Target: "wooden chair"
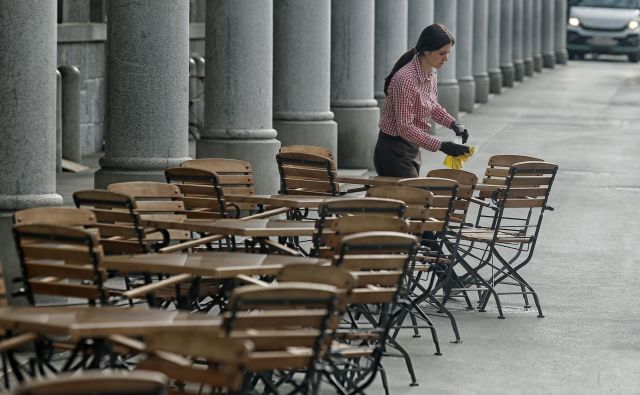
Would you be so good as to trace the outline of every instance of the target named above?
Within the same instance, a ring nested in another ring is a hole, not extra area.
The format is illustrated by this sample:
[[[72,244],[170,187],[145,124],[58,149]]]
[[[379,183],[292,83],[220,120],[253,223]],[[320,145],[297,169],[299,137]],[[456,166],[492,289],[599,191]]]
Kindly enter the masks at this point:
[[[204,330],[177,331],[169,329],[152,333],[144,337],[143,344],[144,358],[136,368],[160,372],[168,376],[173,383],[168,393],[173,395],[184,394],[216,393],[223,391],[228,394],[246,394],[248,389],[245,379],[246,368],[253,345],[250,341],[243,339],[226,338],[218,328],[208,328]]]
[[[136,208],[136,212],[141,220],[154,218],[155,219],[165,219],[179,221],[186,219],[186,213],[184,203],[182,200],[183,196],[178,186],[170,184],[155,182],[123,182],[111,184],[107,187],[108,191],[114,192],[126,195],[132,198],[135,202]],[[190,233],[186,231],[178,230],[151,232],[147,229],[145,232],[145,239],[157,241],[156,249],[167,246],[170,240],[184,241],[192,239]]]
[[[511,166],[516,163],[530,161],[539,162],[543,162],[544,160],[535,157],[520,155],[501,155],[503,154],[491,156],[488,160],[482,181],[478,186],[479,188],[479,195],[478,197],[482,199],[490,196],[493,191],[498,187],[504,185]]]
[[[321,204],[318,210],[318,218],[316,219],[315,232],[313,239],[313,244],[312,255],[322,257],[331,257],[333,253],[327,246],[334,232],[332,225],[335,220],[343,216],[368,216],[367,223],[368,228],[364,229],[358,227],[359,231],[368,230],[395,230],[393,222],[389,223],[385,219],[401,218],[403,217],[406,207],[403,201],[395,199],[364,197],[365,198],[341,199],[330,199]]]
[[[221,158],[201,158],[182,162],[179,167],[195,168],[215,173],[217,176],[217,183],[223,195],[241,195],[245,196],[255,194],[252,166],[250,162],[241,160]],[[224,202],[226,211],[229,212],[229,207],[233,207],[237,211],[230,216],[240,217],[242,211],[254,212],[257,207],[253,204],[248,203],[230,202],[227,198]]]
[[[383,231],[373,231],[353,233],[340,238],[337,255],[334,260],[334,265],[348,270],[358,279],[349,301],[349,309],[352,319],[350,332],[353,339],[359,339],[354,332],[364,334],[364,344],[368,344],[373,351],[369,354],[354,354],[349,352],[335,355],[341,363],[345,364],[342,369],[334,369],[332,381],[340,393],[359,394],[370,385],[380,368],[381,359],[387,345],[399,351],[404,358],[411,377],[412,386],[418,384],[409,353],[388,333],[396,323],[398,311],[405,311],[408,306],[402,302],[408,290],[407,277],[410,268],[413,264],[418,247],[418,238],[407,233],[405,227],[405,232]],[[349,227],[348,218],[344,217],[337,220],[336,229],[340,232],[343,226]],[[345,361],[359,357],[365,359],[368,363],[349,363]],[[434,329],[434,341],[439,353],[439,347]],[[383,383],[387,392],[386,380],[383,374]],[[371,306],[378,306],[378,309],[371,309]]]
[[[344,297],[333,285],[287,282],[266,287],[262,285],[250,285],[239,287],[233,291],[223,317],[223,327],[228,337],[251,340],[254,344],[254,351],[250,353],[247,369],[254,374],[252,382],[262,381],[266,392],[280,393],[281,388],[288,393],[314,394],[318,391],[320,362],[331,345],[332,333],[340,321],[335,312],[335,307],[344,304]]]
[[[310,146],[292,146],[288,147],[282,147],[276,157],[277,164],[280,175],[280,193],[294,195],[337,196],[345,194],[340,191],[340,186],[335,180],[337,176],[336,164],[330,151],[326,148]]]
[[[157,249],[155,240],[147,240],[145,234],[146,230],[140,225],[140,221],[135,200],[131,196],[121,193],[106,190],[94,189],[73,192],[73,199],[77,208],[90,209],[97,218],[97,226],[100,231],[102,244],[106,255],[119,254],[147,253]]]
[[[497,286],[502,285],[514,285],[520,290],[506,294],[522,294],[526,308],[530,308],[527,294],[533,297],[538,313],[538,318],[543,316],[537,294],[519,272],[532,259],[545,211],[554,209],[547,204],[551,187],[557,174],[558,166],[551,163],[539,161],[526,161],[512,164],[504,181],[500,181],[503,185],[491,190],[481,190],[477,199],[471,199],[480,206],[475,222],[474,227],[463,228],[461,232],[461,242],[458,249],[459,261],[467,272],[460,276],[461,281],[479,285],[483,289],[478,306],[480,311],[484,311],[490,297],[494,297],[500,318],[504,318]],[[490,273],[482,274],[483,269]],[[497,182],[491,185],[499,186]]]
[[[31,382],[24,385],[12,392],[13,395],[163,395],[167,395],[168,377],[158,372],[144,371],[140,370],[133,372],[114,371],[86,372],[71,375],[67,374],[52,378]]]

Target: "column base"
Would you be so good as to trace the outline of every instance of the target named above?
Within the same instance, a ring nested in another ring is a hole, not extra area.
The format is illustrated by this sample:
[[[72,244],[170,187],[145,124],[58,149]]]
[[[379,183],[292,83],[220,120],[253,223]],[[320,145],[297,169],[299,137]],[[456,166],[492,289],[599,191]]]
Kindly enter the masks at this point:
[[[446,82],[438,84],[438,101],[446,110],[452,116],[457,119],[459,115],[460,105],[460,88],[457,82]]]
[[[543,68],[543,61],[542,56],[534,56],[533,61],[534,71],[537,72],[542,72]]]
[[[379,130],[378,124],[379,118],[379,111],[378,107],[332,107],[334,118],[338,126],[338,167],[343,168],[360,168],[373,169],[373,154]]]
[[[500,66],[502,73],[502,83],[504,87],[512,87],[514,86],[515,74],[515,68],[513,64],[505,66]]]
[[[475,84],[475,103],[484,103],[488,102],[489,97],[490,85],[490,80],[489,75],[486,74],[482,75],[474,76]]]
[[[94,177],[94,187],[100,189],[106,189],[108,185],[119,182],[142,181],[165,182],[164,170],[128,170],[104,168],[95,172]]]
[[[556,63],[559,64],[566,65],[567,63],[568,58],[568,54],[566,50],[562,50],[564,51],[557,51],[555,54],[556,59]]]
[[[522,61],[517,61],[519,62],[514,62],[514,72],[515,80],[519,82],[523,82],[524,80],[525,71],[524,62]]]
[[[474,108],[476,92],[475,82],[473,77],[463,79],[459,79],[458,82],[460,90],[460,102],[459,107],[461,111],[465,111],[469,113],[473,112]]]
[[[296,145],[307,145],[325,147],[332,151],[336,160],[338,155],[338,140],[337,123],[333,121],[295,121],[273,120],[273,126],[278,132],[277,138],[281,143],[282,146]]]
[[[499,94],[501,93],[502,83],[503,85],[502,78],[502,73],[499,69],[494,71],[489,71],[489,91],[490,93]]]
[[[213,139],[203,138],[196,143],[196,158],[227,158],[247,161],[252,163],[254,184],[258,194],[275,194],[279,189],[280,183],[276,160],[276,155],[281,145],[279,141],[275,139]]]
[[[524,71],[525,75],[529,77],[533,76],[534,72],[534,68],[533,59],[525,59],[524,64]]]
[[[543,54],[542,57],[543,63],[543,67],[546,68],[554,68],[556,63],[555,54]]]

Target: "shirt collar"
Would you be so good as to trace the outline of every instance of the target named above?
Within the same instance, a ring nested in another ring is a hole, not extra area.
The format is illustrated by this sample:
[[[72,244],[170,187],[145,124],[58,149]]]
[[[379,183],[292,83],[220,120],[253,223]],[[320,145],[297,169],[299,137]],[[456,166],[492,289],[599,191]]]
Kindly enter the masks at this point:
[[[419,56],[416,54],[412,60],[414,67],[415,72],[420,82],[425,82],[431,79],[434,74],[435,70],[433,69],[432,68],[430,73],[426,73],[423,69],[420,63]]]

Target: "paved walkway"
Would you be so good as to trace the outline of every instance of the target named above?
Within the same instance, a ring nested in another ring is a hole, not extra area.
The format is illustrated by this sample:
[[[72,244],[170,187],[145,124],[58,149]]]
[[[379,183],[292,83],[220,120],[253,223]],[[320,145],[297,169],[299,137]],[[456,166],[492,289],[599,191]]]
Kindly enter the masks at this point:
[[[411,352],[420,383],[419,387],[409,387],[407,373],[400,358],[386,358],[384,362],[393,394],[457,394],[640,393],[640,316],[634,304],[640,299],[640,289],[636,284],[640,245],[637,229],[637,200],[640,196],[640,180],[638,160],[640,148],[640,66],[614,58],[597,61],[571,62],[552,71],[547,70],[492,98],[490,102],[462,119],[472,132],[471,144],[479,147],[476,156],[467,162],[466,169],[480,175],[489,156],[502,153],[531,155],[559,164],[560,170],[549,202],[556,210],[546,214],[534,261],[523,271],[539,293],[546,318],[538,319],[534,311],[524,311],[520,297],[504,298],[506,320],[498,320],[493,307],[485,313],[455,310],[464,343],[450,344],[453,336],[445,319],[436,318],[443,354],[435,357],[428,333],[416,339],[405,333],[400,340]],[[90,172],[79,175],[61,175],[59,192],[67,199],[71,191],[92,186],[93,179]],[[441,166],[442,154],[423,153],[423,171]],[[377,384],[367,393],[382,394]]]

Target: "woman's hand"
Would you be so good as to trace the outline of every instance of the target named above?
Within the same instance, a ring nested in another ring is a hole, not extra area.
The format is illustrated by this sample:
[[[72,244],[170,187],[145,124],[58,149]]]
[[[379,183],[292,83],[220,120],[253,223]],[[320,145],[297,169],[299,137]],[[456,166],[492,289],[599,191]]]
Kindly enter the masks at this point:
[[[455,132],[456,136],[461,136],[462,138],[462,142],[464,145],[467,141],[469,136],[469,132],[465,125],[458,123],[454,122],[451,128],[454,132]]]
[[[453,156],[458,156],[463,155],[471,151],[470,150],[469,147],[464,145],[458,144],[450,141],[446,141],[441,143],[440,151],[448,155]]]

